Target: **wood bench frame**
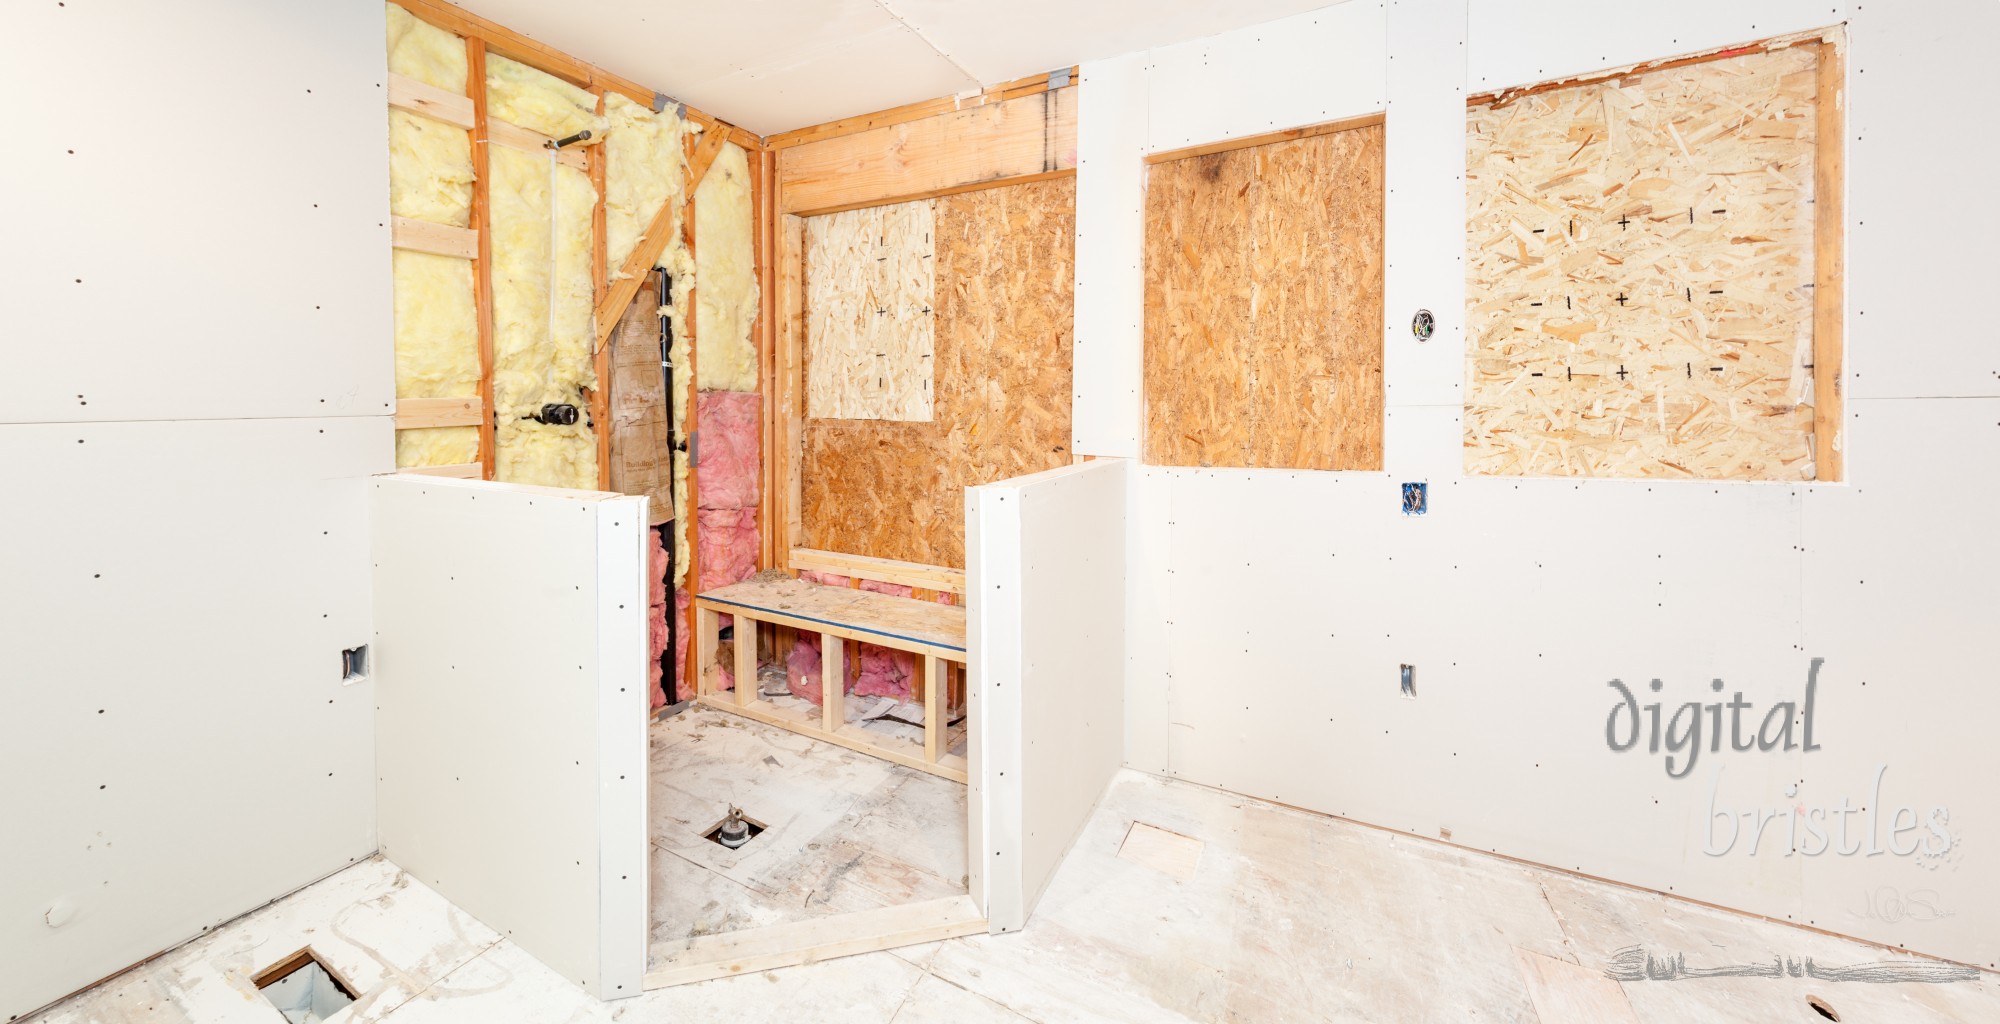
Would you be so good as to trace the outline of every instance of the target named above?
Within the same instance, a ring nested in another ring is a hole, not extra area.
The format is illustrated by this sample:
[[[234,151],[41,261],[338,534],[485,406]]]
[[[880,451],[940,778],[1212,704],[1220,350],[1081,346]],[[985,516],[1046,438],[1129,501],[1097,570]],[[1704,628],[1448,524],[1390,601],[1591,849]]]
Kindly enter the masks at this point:
[[[833,622],[747,605],[702,594],[694,599],[697,702],[964,784],[969,780],[965,757],[947,753],[947,663],[968,664],[966,650],[871,628],[866,622]],[[875,734],[846,720],[846,643],[847,639],[916,654],[925,710],[922,747]],[[803,715],[758,697],[756,632],[758,622],[820,635],[822,703],[816,715]],[[962,572],[904,563],[866,564],[881,561],[853,559],[840,567],[852,576],[904,583],[916,572],[928,587],[964,594]],[[731,615],[735,622],[734,694],[720,693],[719,652],[720,615]],[[883,595],[884,600],[911,600]]]

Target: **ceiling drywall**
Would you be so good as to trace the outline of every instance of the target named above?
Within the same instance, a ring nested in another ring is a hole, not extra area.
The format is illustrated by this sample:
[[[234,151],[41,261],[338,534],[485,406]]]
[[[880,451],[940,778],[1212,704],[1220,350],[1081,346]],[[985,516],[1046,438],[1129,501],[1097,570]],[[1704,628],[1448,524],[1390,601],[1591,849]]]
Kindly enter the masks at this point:
[[[1204,36],[1322,7],[1327,0],[1051,0],[706,0],[575,0],[559,5],[540,0],[462,0],[466,9],[760,134],[770,134],[973,89],[1089,60]]]

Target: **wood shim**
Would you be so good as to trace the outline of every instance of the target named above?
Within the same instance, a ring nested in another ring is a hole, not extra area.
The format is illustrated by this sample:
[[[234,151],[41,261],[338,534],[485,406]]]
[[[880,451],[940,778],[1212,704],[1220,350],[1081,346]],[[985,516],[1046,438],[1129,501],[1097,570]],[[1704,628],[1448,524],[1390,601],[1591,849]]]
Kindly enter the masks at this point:
[[[1818,47],[1807,44],[1549,90],[1468,108],[1467,371],[1464,466],[1469,474],[1781,480],[1811,479],[1815,168]]]
[[[1161,162],[1150,167],[1146,198],[1144,371],[1147,462],[1158,465],[1372,470],[1382,468],[1383,395],[1383,237],[1384,129],[1378,122],[1338,132]]]
[[[935,355],[934,200],[922,200],[808,218],[806,222],[805,282],[808,313],[805,344],[810,356],[806,386],[806,415],[814,418],[925,421],[932,419]]]
[[[800,444],[801,547],[959,568],[964,566],[963,488],[1066,465],[1070,462],[1074,262],[1075,180],[1068,177],[965,193],[938,199],[934,210],[936,383],[931,422],[806,419]],[[814,353],[806,351],[808,380]]]

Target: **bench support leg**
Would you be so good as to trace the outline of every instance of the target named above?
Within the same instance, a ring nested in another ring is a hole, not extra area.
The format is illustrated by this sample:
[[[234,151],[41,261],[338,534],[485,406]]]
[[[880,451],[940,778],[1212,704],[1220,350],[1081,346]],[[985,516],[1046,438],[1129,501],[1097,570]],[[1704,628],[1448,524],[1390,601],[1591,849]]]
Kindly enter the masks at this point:
[[[696,604],[694,614],[696,655],[695,666],[697,675],[695,688],[697,696],[705,696],[714,692],[716,684],[714,667],[716,661],[719,627],[719,617],[715,610]]]
[[[734,613],[734,686],[736,703],[740,706],[749,704],[759,696],[759,682],[757,676],[757,656],[758,622],[739,612]]]
[[[822,728],[828,732],[836,732],[845,725],[844,700],[846,673],[844,664],[845,642],[843,638],[831,634],[821,633],[822,674]]]
[[[934,655],[921,655],[923,664],[922,677],[924,688],[924,744],[926,761],[935,764],[940,760],[946,729],[943,693],[945,686],[945,669],[943,661]]]

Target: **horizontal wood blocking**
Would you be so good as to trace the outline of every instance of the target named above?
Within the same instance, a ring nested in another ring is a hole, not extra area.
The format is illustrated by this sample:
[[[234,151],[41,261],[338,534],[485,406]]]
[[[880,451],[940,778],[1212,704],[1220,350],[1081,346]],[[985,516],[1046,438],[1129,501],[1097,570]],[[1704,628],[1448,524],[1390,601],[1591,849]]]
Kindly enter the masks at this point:
[[[793,570],[825,572],[922,589],[947,591],[958,594],[966,593],[966,573],[962,570],[913,562],[800,548],[790,551],[790,566]]]
[[[478,462],[452,465],[420,467],[403,467],[396,471],[400,473],[468,479],[483,479],[483,466]]]
[[[989,926],[969,896],[956,896],[919,903],[840,914],[757,928],[706,935],[654,946],[651,961],[660,965],[643,976],[643,987],[648,990],[699,981],[746,974],[981,933]]]
[[[439,398],[407,398],[398,400],[396,411],[396,430],[443,427],[477,426],[482,418],[482,402],[478,396]]]
[[[1276,131],[1151,154],[1145,157],[1145,163],[1153,164],[1232,151],[1280,142],[1309,138],[1385,124],[1385,113],[1374,113],[1353,118],[1311,126]]]
[[[478,256],[478,234],[475,230],[395,215],[392,219],[392,244],[393,248],[471,260]]]
[[[391,71],[388,75],[388,106],[425,116],[466,129],[474,128],[474,104],[470,97],[451,92]]]
[[[1052,82],[1057,82],[1056,89],[1079,82],[1079,67],[1073,66],[1065,72],[1052,72],[1028,76],[991,87],[975,95],[942,97],[773,135],[764,140],[765,147],[776,150],[877,129],[1050,91]]]
[[[1076,165],[1076,88],[1063,88],[778,150],[777,182],[780,213],[810,215],[930,197],[1073,172]]]

